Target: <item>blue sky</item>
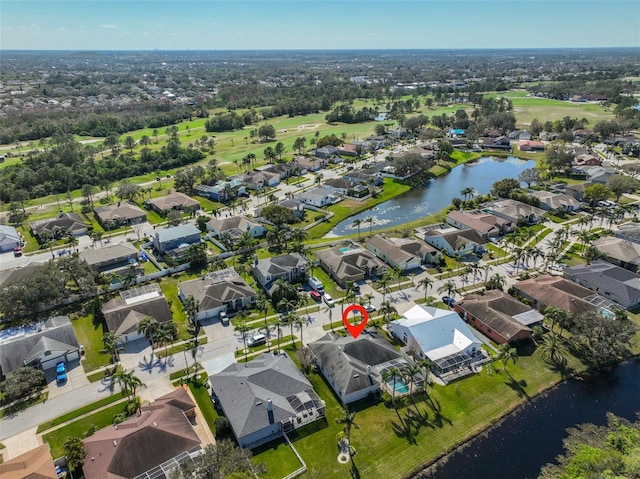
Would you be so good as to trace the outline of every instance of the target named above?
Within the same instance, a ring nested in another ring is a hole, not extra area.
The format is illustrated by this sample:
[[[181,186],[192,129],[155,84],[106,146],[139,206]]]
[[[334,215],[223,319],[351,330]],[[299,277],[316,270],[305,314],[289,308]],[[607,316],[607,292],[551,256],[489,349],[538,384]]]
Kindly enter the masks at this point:
[[[276,49],[388,49],[601,47],[640,46],[640,2],[636,0],[591,1],[515,0],[482,1],[382,0],[303,0],[289,1],[267,0],[248,1],[242,0],[1,0],[0,5],[0,49],[102,50],[245,50]]]

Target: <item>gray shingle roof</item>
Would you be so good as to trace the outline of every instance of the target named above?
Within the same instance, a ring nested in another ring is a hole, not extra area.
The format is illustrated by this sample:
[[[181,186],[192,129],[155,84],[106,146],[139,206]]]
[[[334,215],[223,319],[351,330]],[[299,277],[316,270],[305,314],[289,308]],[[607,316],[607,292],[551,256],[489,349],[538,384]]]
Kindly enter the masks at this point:
[[[187,297],[191,295],[199,302],[201,312],[217,308],[233,300],[253,297],[257,293],[241,278],[234,278],[227,281],[216,282],[209,278],[198,279],[182,282],[179,285],[181,292]]]
[[[630,271],[601,260],[597,260],[588,265],[582,265],[565,268],[564,273],[565,276],[590,288],[611,297],[625,307],[632,305],[640,299],[640,276]]]
[[[138,296],[139,300],[126,300],[121,298],[117,298],[109,301],[103,305],[102,310],[109,331],[114,333],[120,335],[136,331],[138,323],[145,317],[151,317],[161,324],[172,321],[172,314],[164,296],[159,293],[151,297],[147,296]]]
[[[239,439],[269,426],[267,407],[267,400],[272,399],[274,421],[279,422],[296,416],[300,411],[296,411],[292,403],[296,396],[307,404],[310,400],[324,408],[324,403],[320,400],[309,382],[287,355],[274,356],[269,354],[262,354],[247,363],[234,363],[219,373],[209,377],[213,392],[220,402],[229,421],[236,435]]]

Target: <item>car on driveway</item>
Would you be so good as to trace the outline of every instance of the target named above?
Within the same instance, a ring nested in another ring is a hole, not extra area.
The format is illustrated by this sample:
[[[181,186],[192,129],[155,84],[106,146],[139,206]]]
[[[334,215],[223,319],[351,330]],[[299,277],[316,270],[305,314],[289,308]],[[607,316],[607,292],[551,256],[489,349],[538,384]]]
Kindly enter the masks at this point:
[[[449,306],[449,307],[453,307],[455,305],[455,301],[454,298],[446,296],[445,296],[441,298],[443,303]]]
[[[371,313],[377,310],[375,306],[371,304],[367,304],[365,307],[365,309],[367,313]]]
[[[335,301],[333,299],[329,294],[325,293],[324,297],[324,301],[328,306],[332,306],[335,305]]]
[[[66,366],[64,362],[58,362],[56,366],[56,379],[57,383],[62,383],[66,382],[67,378]]]
[[[322,294],[317,291],[314,290],[309,293],[311,298],[317,301],[320,301],[322,298]]]

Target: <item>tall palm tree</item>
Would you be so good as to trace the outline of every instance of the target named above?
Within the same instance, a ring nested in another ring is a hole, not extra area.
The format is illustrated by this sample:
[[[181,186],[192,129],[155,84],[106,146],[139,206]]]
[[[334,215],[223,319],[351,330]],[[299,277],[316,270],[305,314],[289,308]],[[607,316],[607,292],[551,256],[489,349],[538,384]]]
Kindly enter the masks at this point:
[[[464,187],[460,192],[460,194],[464,196],[465,201],[470,198],[475,194],[475,189],[472,187]]]
[[[560,327],[560,335],[562,335],[563,330],[564,326],[568,324],[569,316],[569,312],[565,310],[552,306],[550,306],[545,309],[544,314],[544,318],[551,320],[551,325],[550,329],[551,333],[555,333],[555,327],[557,323]]]
[[[379,278],[377,282],[377,286],[381,289],[383,296],[383,303],[386,299],[386,295],[389,291],[389,284],[391,280],[390,276],[386,274]]]
[[[372,216],[368,216],[364,221],[368,223],[369,223],[369,236],[371,236],[372,232],[372,227],[375,221],[375,220]]]
[[[123,369],[118,369],[112,376],[112,381],[118,384],[121,388],[123,393],[129,397],[129,380],[128,382],[129,374]]]
[[[354,428],[359,429],[359,425],[355,421],[356,412],[350,411],[347,405],[345,405],[340,409],[341,416],[335,419],[338,424],[343,424],[343,430],[346,436],[348,442],[350,442],[350,437],[351,429]]]
[[[517,350],[510,345],[509,343],[505,343],[499,347],[499,357],[502,361],[503,365],[503,371],[507,372],[506,371],[506,366],[509,361],[512,361],[515,366],[518,358]]]
[[[183,304],[183,309],[188,318],[191,322],[191,323],[195,325],[197,320],[197,315],[199,311],[199,302],[191,295],[184,299]]]
[[[388,301],[383,301],[380,308],[380,312],[382,315],[384,320],[388,327],[389,324],[393,315],[397,314],[397,311],[395,307]]]
[[[360,219],[355,219],[353,222],[353,227],[354,225],[357,229],[358,240],[359,238],[360,240],[360,227],[362,223],[362,220]]]
[[[118,353],[124,349],[122,341],[114,332],[108,332],[104,334],[102,339],[104,348],[103,351],[109,354],[114,365],[118,363],[119,357]]]
[[[139,377],[134,375],[134,370],[132,370],[128,373],[127,380],[129,389],[131,393],[132,398],[136,396],[137,388],[145,388],[146,386]]]
[[[164,345],[165,349],[165,363],[167,359],[168,345],[174,342],[175,337],[174,332],[174,327],[173,323],[168,324],[170,325],[164,324],[162,325],[155,334],[155,338],[159,345]]]
[[[489,290],[490,289],[497,289],[502,290],[504,286],[506,283],[506,278],[502,275],[498,273],[494,273],[486,284],[486,288]]]
[[[152,347],[152,351],[153,351],[157,337],[157,334],[160,328],[159,323],[153,318],[149,316],[146,316],[139,322],[137,328],[137,332],[144,335],[150,342]]]
[[[294,325],[300,330],[300,337],[301,347],[304,348],[303,333],[303,328],[306,322],[305,318],[304,318],[299,315],[292,315],[291,319],[291,323],[292,329]],[[295,337],[294,339],[294,349],[296,348]],[[292,337],[293,335],[293,330],[292,331]]]
[[[251,327],[247,325],[246,320],[242,319],[238,319],[235,323],[234,327],[236,331],[240,333],[242,338],[244,347],[243,350],[245,357],[245,361],[247,361],[247,356],[248,352],[247,345],[247,334],[251,329]]]
[[[400,377],[400,372],[397,368],[393,367],[386,370],[382,375],[382,379],[386,384],[389,380],[393,380],[392,393],[392,403],[395,408],[395,398],[396,388],[395,388],[397,381]]]
[[[451,280],[450,279],[446,281],[438,288],[438,293],[442,293],[446,292],[447,296],[454,298],[456,290],[456,288],[455,283]]]

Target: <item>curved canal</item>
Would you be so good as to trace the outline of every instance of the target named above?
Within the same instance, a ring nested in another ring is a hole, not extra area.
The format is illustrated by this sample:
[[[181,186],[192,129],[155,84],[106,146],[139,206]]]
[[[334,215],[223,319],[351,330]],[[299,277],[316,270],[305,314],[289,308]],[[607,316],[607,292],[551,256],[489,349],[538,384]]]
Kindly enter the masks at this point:
[[[630,420],[635,420],[640,408],[640,358],[627,361],[611,371],[599,371],[591,373],[581,379],[567,381],[551,391],[532,400],[488,432],[474,439],[467,445],[450,454],[445,462],[415,476],[414,479],[453,478],[495,479],[536,478],[542,466],[555,461],[556,456],[563,453],[562,440],[567,436],[566,429],[584,423],[606,424],[606,413],[610,412]]]
[[[363,221],[370,216],[374,219],[373,230],[392,226],[396,226],[425,217],[441,210],[450,204],[453,198],[463,196],[459,193],[465,187],[470,186],[474,188],[478,194],[485,194],[489,192],[494,182],[506,178],[517,178],[522,171],[535,166],[535,162],[531,160],[523,160],[511,156],[506,158],[483,157],[476,161],[453,168],[447,175],[432,179],[423,187],[416,188],[404,194],[383,203],[371,209],[353,216],[337,224],[325,237],[336,237],[354,233],[358,230],[353,224],[354,220],[359,219]],[[368,231],[369,224],[362,222],[360,231]]]

